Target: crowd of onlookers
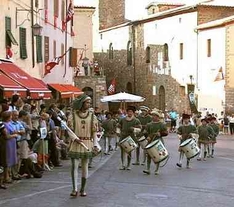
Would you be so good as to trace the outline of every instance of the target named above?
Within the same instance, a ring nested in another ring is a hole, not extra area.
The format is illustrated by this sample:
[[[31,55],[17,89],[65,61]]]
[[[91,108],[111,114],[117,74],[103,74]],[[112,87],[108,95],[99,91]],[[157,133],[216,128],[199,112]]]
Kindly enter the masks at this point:
[[[0,188],[4,189],[8,188],[6,184],[11,183],[15,180],[19,180],[23,178],[41,178],[44,170],[49,170],[54,167],[61,167],[61,159],[67,159],[67,153],[68,135],[66,134],[65,125],[60,122],[57,118],[59,116],[68,126],[72,127],[71,108],[67,107],[63,104],[52,104],[47,107],[43,104],[37,105],[33,102],[23,101],[19,95],[13,95],[9,103],[5,100],[1,103],[0,118],[1,122],[0,123]]]

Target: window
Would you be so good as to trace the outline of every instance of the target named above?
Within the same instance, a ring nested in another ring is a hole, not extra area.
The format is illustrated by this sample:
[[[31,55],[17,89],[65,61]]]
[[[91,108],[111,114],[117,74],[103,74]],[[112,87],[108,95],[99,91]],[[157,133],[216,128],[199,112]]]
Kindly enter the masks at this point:
[[[147,46],[146,51],[146,63],[150,63],[150,48],[151,47]]]
[[[207,57],[211,57],[211,39],[207,39]]]
[[[46,64],[49,60],[49,37],[45,36],[44,39],[44,60]]]
[[[37,57],[37,63],[41,63],[42,61],[42,36],[37,35],[36,38],[36,43]]]
[[[56,58],[56,40],[54,40],[53,43],[53,57]]]
[[[128,66],[132,65],[132,46],[131,41],[128,41],[127,48],[127,64]]]
[[[153,7],[152,12],[152,14],[155,14],[155,9]]]
[[[38,0],[35,0],[35,7],[38,8],[39,6],[39,4]]]
[[[58,17],[59,9],[59,1],[58,0],[54,0],[54,16],[57,17]]]
[[[19,33],[20,45],[20,58],[23,59],[27,59],[27,50],[26,41],[27,43],[26,36],[26,28],[21,28],[20,26],[19,31],[20,35]]]
[[[18,44],[13,35],[11,31],[11,18],[9,17],[5,17],[5,28],[6,34],[5,39],[6,37],[5,42],[6,48],[7,46],[11,47],[11,44],[15,45],[19,45]]]
[[[184,50],[183,52],[184,47],[183,49],[183,43],[180,43],[180,60],[184,59],[183,58],[183,54]]]
[[[113,45],[114,44],[110,43],[109,48],[109,59],[113,59]]]
[[[164,61],[168,61],[169,60],[168,53],[168,44],[164,44],[164,55],[163,53],[164,57],[163,55]]]

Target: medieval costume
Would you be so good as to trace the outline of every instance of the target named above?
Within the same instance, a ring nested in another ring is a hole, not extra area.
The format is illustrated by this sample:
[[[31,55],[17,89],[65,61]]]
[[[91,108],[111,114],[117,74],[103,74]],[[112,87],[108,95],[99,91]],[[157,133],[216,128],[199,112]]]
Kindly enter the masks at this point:
[[[204,156],[203,160],[206,161],[207,151],[208,151],[208,147],[210,140],[214,135],[215,137],[215,133],[211,126],[208,125],[209,120],[206,118],[201,119],[202,125],[198,127],[198,134],[199,136],[198,141],[198,145],[200,149],[199,158],[196,160],[201,161],[202,150],[202,146],[203,144],[204,152]]]
[[[73,190],[70,196],[77,197],[78,187],[78,174],[79,158],[81,161],[81,172],[82,170],[81,181],[80,196],[86,196],[85,188],[88,175],[88,166],[89,158],[93,158],[93,149],[96,142],[96,138],[95,134],[97,127],[98,122],[95,115],[89,110],[91,102],[91,98],[84,94],[82,95],[73,102],[74,116],[74,131],[78,138],[71,136],[71,140],[68,155],[71,159],[72,168],[71,169],[72,182],[73,186]],[[88,149],[81,145],[83,143]]]
[[[137,136],[138,139],[142,137],[143,135],[144,137],[144,131],[146,127],[146,125],[152,121],[152,117],[149,114],[150,109],[146,106],[141,106],[140,108],[141,114],[137,117],[141,123],[142,127],[141,131]],[[139,165],[140,163],[139,159],[140,155],[140,147],[139,145],[136,149],[136,159],[135,163],[132,164],[134,165]],[[144,158],[143,156],[143,161],[142,165],[144,165],[146,160],[146,155],[145,150],[143,154]]]
[[[160,121],[160,114],[156,110],[151,112],[152,118],[152,122],[151,122],[146,125],[146,129],[147,135],[148,144],[156,140],[160,140],[163,144],[164,142],[162,137],[168,135],[168,131],[166,125]],[[143,173],[148,174],[150,174],[150,172],[151,158],[147,153],[147,166],[146,170],[143,170]],[[158,175],[159,171],[159,163],[156,163],[156,166],[155,175]]]
[[[180,140],[180,144],[181,144],[186,140],[194,137],[191,135],[195,133],[197,134],[197,130],[195,126],[191,124],[189,120],[190,120],[190,115],[186,114],[183,114],[182,117],[183,121],[183,125],[178,128],[177,133],[179,136]],[[179,148],[180,155],[179,160],[179,161],[176,165],[181,168],[182,166],[182,161],[184,156],[184,152]],[[189,165],[190,159],[187,159],[187,166],[185,167],[189,168]]]
[[[105,150],[104,154],[107,155],[109,155],[111,148],[112,150],[112,145],[111,141],[114,137],[115,139],[116,133],[116,124],[117,124],[115,120],[112,118],[112,114],[111,112],[107,112],[106,114],[106,118],[102,123],[102,125],[101,125],[104,130],[104,146]]]
[[[130,106],[127,109],[127,116],[124,118],[120,119],[119,124],[121,132],[120,137],[120,142],[124,139],[129,136],[136,141],[136,138],[134,132],[134,128],[138,128],[141,129],[141,125],[139,119],[138,119],[134,116],[135,108],[136,107]],[[130,170],[131,158],[131,152],[127,154],[127,166],[125,165],[125,161],[126,153],[121,146],[121,161],[122,167],[121,165],[120,170],[126,170],[124,169]]]
[[[210,144],[211,154],[208,156],[212,158],[214,157],[214,146],[217,141],[217,139],[216,139],[219,134],[219,126],[216,122],[216,118],[214,117],[212,117],[210,121],[210,125],[212,128],[215,134],[214,133],[214,137],[213,135],[210,140]]]

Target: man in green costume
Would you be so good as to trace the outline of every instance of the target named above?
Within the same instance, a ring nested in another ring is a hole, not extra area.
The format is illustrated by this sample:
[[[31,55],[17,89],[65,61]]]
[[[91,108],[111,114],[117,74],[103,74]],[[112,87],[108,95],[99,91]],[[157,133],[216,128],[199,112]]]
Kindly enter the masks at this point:
[[[161,117],[158,111],[154,110],[151,112],[152,118],[152,122],[148,123],[146,126],[146,128],[148,144],[156,140],[160,140],[164,144],[162,136],[166,136],[168,135],[168,131],[166,125],[160,121],[160,117]],[[143,170],[143,173],[148,174],[149,176],[150,172],[151,158],[148,154],[147,156],[147,166],[146,170]],[[159,173],[159,163],[156,163],[156,166],[155,175],[158,175]]]
[[[179,136],[180,140],[180,144],[182,144],[184,141],[193,137],[192,134],[197,134],[197,130],[195,126],[190,123],[190,115],[186,114],[183,114],[182,117],[183,121],[183,125],[178,128],[177,133]],[[180,155],[179,157],[179,161],[176,165],[180,168],[182,167],[182,161],[184,156],[184,152],[179,148]],[[190,168],[189,163],[190,165],[190,159],[187,159],[187,163],[186,167],[189,168]]]
[[[136,118],[134,114],[136,109],[134,106],[129,106],[127,109],[127,116],[121,119],[120,118],[119,125],[121,131],[120,138],[120,142],[124,139],[129,136],[135,141],[136,141],[136,138],[134,132],[134,128],[138,128],[141,129],[141,124],[139,120],[139,119]],[[127,154],[121,146],[121,161],[122,167],[121,165],[120,170],[131,170],[130,163],[131,165],[131,152]],[[125,163],[126,153],[127,155],[127,165],[126,167]]]
[[[140,132],[138,136],[137,134],[137,137],[138,139],[143,136],[144,136],[144,131],[146,127],[146,125],[152,121],[152,118],[149,113],[150,109],[149,107],[145,106],[140,106],[140,108],[139,108],[141,112],[139,116],[137,117],[140,121],[142,126],[141,133]],[[135,163],[132,164],[134,165],[139,165],[140,163],[139,158],[140,160],[140,146],[138,146],[136,150],[136,159]],[[144,150],[143,155],[143,161],[142,165],[146,164],[145,163],[146,158],[146,154]]]

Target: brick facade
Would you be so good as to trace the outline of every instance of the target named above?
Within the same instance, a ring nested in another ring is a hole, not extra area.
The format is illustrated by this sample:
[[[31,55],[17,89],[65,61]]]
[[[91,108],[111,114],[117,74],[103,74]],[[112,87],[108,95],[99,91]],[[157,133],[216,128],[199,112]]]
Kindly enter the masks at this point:
[[[197,6],[198,16],[198,25],[215,20],[221,19],[226,17],[231,16],[234,14],[234,8],[232,7],[221,7],[213,6],[215,7],[200,5],[202,6]]]
[[[109,0],[100,0],[99,3],[99,22],[100,20],[99,27],[100,29],[104,29],[110,27],[126,22],[125,17],[125,0],[119,0],[115,1]]]

